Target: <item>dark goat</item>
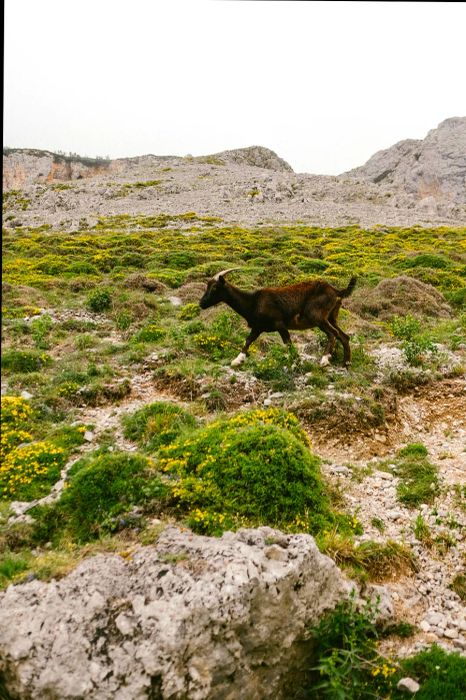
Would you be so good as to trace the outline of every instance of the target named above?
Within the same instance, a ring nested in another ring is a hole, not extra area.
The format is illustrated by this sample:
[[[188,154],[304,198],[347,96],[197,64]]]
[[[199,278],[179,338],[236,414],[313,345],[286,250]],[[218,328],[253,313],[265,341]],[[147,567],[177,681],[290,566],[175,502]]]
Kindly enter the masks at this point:
[[[264,332],[278,332],[285,344],[291,344],[290,330],[302,330],[318,326],[327,336],[328,340],[321,362],[322,365],[328,365],[337,339],[341,342],[344,352],[344,364],[348,367],[351,357],[349,338],[337,324],[337,316],[343,299],[351,294],[356,284],[356,278],[352,277],[347,288],[340,290],[321,280],[310,281],[282,287],[269,287],[250,292],[241,290],[225,280],[225,275],[236,268],[232,268],[218,273],[207,283],[207,288],[200,302],[200,308],[205,309],[222,302],[226,303],[246,320],[251,331],[240,354],[233,360],[232,366],[239,366],[246,357],[250,345]]]

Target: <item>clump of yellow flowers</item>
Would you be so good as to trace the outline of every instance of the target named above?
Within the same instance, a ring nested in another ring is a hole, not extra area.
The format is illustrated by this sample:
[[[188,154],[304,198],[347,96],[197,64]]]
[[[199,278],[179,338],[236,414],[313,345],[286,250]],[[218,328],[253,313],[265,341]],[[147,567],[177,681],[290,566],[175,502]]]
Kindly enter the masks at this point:
[[[34,441],[33,435],[30,431],[30,427],[33,417],[33,410],[25,399],[15,396],[3,396],[1,400],[1,421],[2,427],[0,451],[1,460],[0,469],[0,497],[4,500],[31,500],[46,494],[49,490],[52,483],[58,479],[65,459],[64,450],[47,441]]]

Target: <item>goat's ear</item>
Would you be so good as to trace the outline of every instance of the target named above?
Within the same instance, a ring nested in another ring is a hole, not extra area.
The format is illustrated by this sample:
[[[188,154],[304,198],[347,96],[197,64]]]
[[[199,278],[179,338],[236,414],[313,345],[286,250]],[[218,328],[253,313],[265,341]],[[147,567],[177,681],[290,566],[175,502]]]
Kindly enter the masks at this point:
[[[224,286],[225,284],[225,277],[223,276],[219,276],[218,281],[221,286]]]

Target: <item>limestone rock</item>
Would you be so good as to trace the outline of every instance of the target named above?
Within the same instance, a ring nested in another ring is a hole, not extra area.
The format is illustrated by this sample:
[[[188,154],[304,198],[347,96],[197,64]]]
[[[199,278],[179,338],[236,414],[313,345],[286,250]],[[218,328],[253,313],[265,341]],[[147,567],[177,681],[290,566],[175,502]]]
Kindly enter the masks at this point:
[[[466,204],[466,116],[447,119],[429,132],[424,140],[404,140],[387,149],[377,152],[365,164],[344,174],[356,178],[361,178],[377,184],[392,185],[400,187],[409,193],[413,193],[432,214],[435,210],[437,198],[445,197]]]
[[[412,693],[412,694],[416,693],[420,689],[420,685],[412,678],[407,677],[400,679],[397,685],[397,689],[405,691],[408,693]]]
[[[232,163],[243,164],[276,171],[293,172],[293,170],[289,164],[278,156],[273,150],[259,146],[250,147],[230,150],[214,154],[212,158]]]
[[[319,552],[312,537],[305,535],[286,535],[267,527],[224,534],[222,538],[207,538],[171,526],[161,535],[155,547],[143,547],[129,560],[116,555],[98,555],[84,561],[66,578],[48,583],[37,581],[10,587],[0,597],[0,673],[4,675],[7,691],[15,698],[91,698],[95,700],[134,700],[145,697],[200,700],[204,698],[288,698],[287,685],[310,660],[311,647],[305,643],[307,629],[349,592],[350,586],[332,561]]]

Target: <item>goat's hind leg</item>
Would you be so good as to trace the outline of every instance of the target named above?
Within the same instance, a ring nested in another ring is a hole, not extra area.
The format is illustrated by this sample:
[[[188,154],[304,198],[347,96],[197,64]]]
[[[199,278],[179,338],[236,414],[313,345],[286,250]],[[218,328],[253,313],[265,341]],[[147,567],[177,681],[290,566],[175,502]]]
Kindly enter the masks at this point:
[[[336,323],[336,319],[333,319],[333,325],[329,320],[325,321],[325,320],[318,326],[327,334],[328,338],[330,334],[334,336],[333,346],[335,343],[335,335],[341,343],[343,347],[344,355],[344,363],[345,367],[349,366],[351,359],[351,352],[349,344],[349,336],[344,333],[339,327]],[[330,344],[330,337],[329,342]]]
[[[326,333],[328,338],[326,347],[325,348],[324,353],[321,359],[320,365],[323,367],[330,365],[330,360],[335,346],[336,340],[336,336],[330,333]]]

